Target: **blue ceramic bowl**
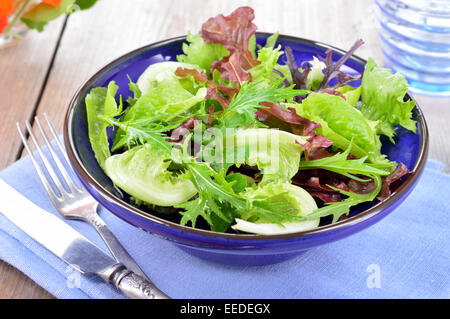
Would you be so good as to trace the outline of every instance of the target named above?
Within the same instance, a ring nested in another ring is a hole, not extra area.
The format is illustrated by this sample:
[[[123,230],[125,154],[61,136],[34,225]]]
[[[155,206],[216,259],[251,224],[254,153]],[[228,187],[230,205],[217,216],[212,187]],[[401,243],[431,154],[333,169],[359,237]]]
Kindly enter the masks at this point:
[[[182,53],[183,36],[155,43],[133,51],[115,60],[96,73],[77,91],[70,104],[65,119],[64,140],[71,163],[87,190],[105,207],[113,213],[133,225],[159,237],[170,241],[196,256],[220,263],[239,265],[259,265],[279,262],[298,255],[310,248],[341,239],[372,225],[393,211],[409,194],[415,186],[424,167],[428,149],[428,134],[425,120],[418,104],[412,112],[418,126],[417,135],[398,127],[395,146],[384,138],[382,151],[391,160],[404,163],[411,172],[393,194],[382,202],[376,201],[357,206],[347,219],[307,231],[282,235],[260,235],[220,233],[183,226],[131,205],[127,199],[122,199],[116,192],[110,179],[105,175],[95,159],[89,142],[84,98],[93,87],[107,86],[108,82],[114,80],[119,86],[119,94],[125,97],[129,95],[127,74],[134,82],[150,64],[163,61],[175,60],[177,55]],[[345,52],[325,44],[303,39],[280,35],[278,42],[283,46],[291,46],[298,63],[319,55],[323,56],[327,49],[333,50],[333,59],[337,61]],[[362,72],[366,61],[353,55],[345,64],[346,72]],[[270,34],[257,33],[257,42],[263,45]]]

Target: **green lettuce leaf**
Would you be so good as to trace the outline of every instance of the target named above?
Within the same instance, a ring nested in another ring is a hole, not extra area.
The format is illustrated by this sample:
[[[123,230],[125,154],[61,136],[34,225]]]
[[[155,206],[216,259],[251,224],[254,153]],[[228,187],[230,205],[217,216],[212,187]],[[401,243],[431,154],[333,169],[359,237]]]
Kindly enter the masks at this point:
[[[200,88],[195,95],[184,89],[184,88],[179,81],[166,80],[159,83],[159,85],[141,96],[125,115],[124,120],[148,118],[148,117],[163,113],[167,114],[167,118],[168,120],[186,111],[198,103],[204,100],[206,96],[206,88]]]
[[[117,150],[126,145],[130,142],[130,136],[123,127],[138,127],[142,131],[142,124],[148,128],[155,128],[154,122],[158,121],[158,132],[164,132],[173,128],[173,125],[168,124],[164,131],[160,124],[163,122],[167,123],[179,117],[187,111],[200,103],[204,103],[207,95],[207,89],[201,86],[197,87],[194,83],[192,78],[179,79],[173,72],[179,67],[190,67],[190,65],[174,62],[163,62],[154,65],[159,65],[158,67],[148,68],[140,78],[137,83],[138,89],[131,84],[133,90],[138,98],[134,98],[131,105],[120,119],[121,125],[116,125],[121,128],[117,131],[114,141],[113,150]],[[180,125],[179,120],[172,124]],[[158,69],[161,73],[157,73]],[[190,91],[195,91],[195,94]]]
[[[107,158],[111,156],[108,139],[107,132],[108,123],[101,118],[102,116],[113,117],[119,114],[122,109],[122,103],[118,107],[115,97],[118,87],[113,80],[109,83],[108,88],[100,87],[92,89],[85,99],[86,109],[88,124],[88,129],[89,139],[95,156],[100,166],[104,169],[104,163]]]
[[[246,147],[248,153],[245,159],[245,163],[251,166],[256,166],[262,171],[263,177],[262,183],[275,180],[280,180],[286,182],[290,182],[291,178],[298,172],[300,158],[303,151],[301,144],[306,143],[307,138],[283,131],[275,129],[258,128],[256,129],[241,129],[237,130],[232,142],[228,139],[226,145],[233,143],[236,147]],[[235,159],[237,164],[242,163],[239,159]]]
[[[279,36],[279,32],[275,32],[277,33],[274,33],[267,38],[266,43],[264,47],[269,48],[275,48],[275,46]]]
[[[197,190],[189,179],[184,178],[185,173],[180,173],[176,174],[168,170],[170,163],[170,156],[162,156],[161,153],[154,152],[149,144],[135,147],[123,153],[111,156],[107,158],[104,164],[105,172],[115,185],[119,187],[132,196],[147,203],[162,206],[175,206],[188,200],[196,194]]]
[[[367,157],[370,162],[375,163],[390,163],[381,152],[381,143],[378,136],[367,119],[357,109],[352,106],[341,97],[324,93],[312,93],[300,104],[287,104],[285,106],[294,107],[299,115],[321,125],[321,127],[316,130],[318,134],[323,136],[332,141],[334,146],[345,151],[351,145],[351,153],[358,158]]]
[[[411,112],[415,104],[413,100],[404,101],[405,95],[408,89],[408,84],[405,78],[399,73],[393,74],[389,69],[378,67],[373,59],[368,59],[362,79],[361,90],[361,97],[362,103],[361,112],[369,119],[373,121],[378,121],[376,128],[378,134],[382,134],[388,136],[392,143],[395,135],[394,129],[395,125],[400,125],[413,132],[416,132],[416,123],[412,118]]]
[[[160,83],[170,81],[175,82],[179,82],[184,88],[186,90],[193,94],[197,91],[200,86],[204,86],[198,83],[191,77],[184,78],[180,78],[175,75],[175,71],[179,68],[193,69],[201,72],[203,71],[199,66],[187,63],[183,63],[171,61],[166,61],[157,63],[151,65],[141,74],[136,83],[140,90],[142,94],[146,93],[150,90],[159,86]]]
[[[187,40],[189,44],[183,43],[182,49],[185,55],[178,55],[176,59],[180,62],[192,64],[198,66],[209,74],[211,69],[211,64],[215,61],[221,60],[221,59],[229,54],[229,51],[222,44],[218,44],[211,42],[205,42],[201,36],[202,35],[196,34],[188,33],[186,40]]]
[[[345,85],[336,89],[336,91],[340,92],[341,93],[345,96],[346,100],[350,105],[355,106],[358,102],[360,98],[361,94],[361,86],[355,87],[353,87],[349,85]]]

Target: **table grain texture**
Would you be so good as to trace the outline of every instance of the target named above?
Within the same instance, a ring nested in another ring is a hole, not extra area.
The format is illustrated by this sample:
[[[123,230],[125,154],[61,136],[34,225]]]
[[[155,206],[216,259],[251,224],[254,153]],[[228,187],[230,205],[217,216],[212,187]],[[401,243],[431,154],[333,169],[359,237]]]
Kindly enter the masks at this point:
[[[51,22],[42,34],[31,30],[23,40],[12,46],[0,50],[0,108],[2,115],[0,119],[0,170],[26,155],[15,127],[16,122],[33,121],[34,116],[47,113],[61,134],[64,115],[69,102],[77,88],[103,65],[129,51],[159,40],[186,34],[188,30],[196,32],[205,20],[220,13],[228,14],[239,6],[248,5],[254,8],[256,14],[255,23],[260,31],[274,32],[321,41],[346,50],[360,37],[366,42],[356,54],[364,58],[373,57],[380,66],[383,62],[375,21],[373,0],[256,0],[250,1],[224,0],[136,0],[132,1],[112,0],[101,0],[91,9]],[[449,172],[450,144],[448,140],[450,133],[450,99],[414,95],[424,112],[430,130],[430,158],[445,163],[445,171]],[[55,298],[22,273],[8,264],[0,261],[0,298]]]

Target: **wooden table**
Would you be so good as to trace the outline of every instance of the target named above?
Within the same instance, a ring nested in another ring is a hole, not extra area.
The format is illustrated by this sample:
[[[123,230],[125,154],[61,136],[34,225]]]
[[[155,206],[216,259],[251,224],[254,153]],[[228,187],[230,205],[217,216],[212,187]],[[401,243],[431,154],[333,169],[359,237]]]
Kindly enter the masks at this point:
[[[104,0],[96,4],[94,8],[51,22],[43,33],[29,32],[23,40],[11,47],[0,50],[0,134],[0,170],[25,155],[15,127],[17,121],[33,120],[34,116],[47,113],[61,133],[66,108],[71,97],[79,86],[104,64],[131,50],[159,40],[185,34],[188,30],[197,31],[206,19],[219,13],[229,14],[234,8],[243,5],[251,5],[256,11],[255,21],[259,31],[280,31],[280,33],[318,40],[345,49],[349,48],[357,38],[365,39],[365,45],[356,53],[364,58],[371,56],[381,65],[382,61],[373,8],[373,0],[310,0],[256,0],[250,1],[224,0],[136,0],[132,1]],[[415,96],[424,111],[430,130],[431,147],[430,158],[444,162],[448,173],[450,161],[450,144],[448,140],[450,133],[450,99]],[[0,298],[54,298],[16,269],[0,261]]]

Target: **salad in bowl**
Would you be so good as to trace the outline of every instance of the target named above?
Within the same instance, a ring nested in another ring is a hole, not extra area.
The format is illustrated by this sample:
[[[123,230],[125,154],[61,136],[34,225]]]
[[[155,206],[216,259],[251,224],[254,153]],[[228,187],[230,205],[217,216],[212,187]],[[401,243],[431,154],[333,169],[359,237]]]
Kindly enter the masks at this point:
[[[297,61],[290,47],[277,45],[278,33],[267,38],[265,45],[257,44],[255,38],[254,11],[249,7],[240,7],[227,16],[219,15],[206,21],[199,32],[188,34],[180,55],[173,61],[166,60],[152,64],[134,82],[129,78],[130,96],[117,95],[119,88],[113,80],[108,85],[91,89],[85,99],[89,140],[97,162],[122,196],[127,196],[135,206],[147,208],[159,216],[186,226],[222,233],[240,233],[266,235],[294,233],[309,230],[347,218],[354,207],[389,197],[409,170],[403,163],[389,160],[382,152],[380,137],[394,143],[398,126],[415,133],[416,122],[411,115],[415,102],[406,98],[408,83],[402,75],[376,65],[373,59],[368,59],[363,73],[346,72],[344,64],[363,43],[360,39],[338,60],[333,59],[332,50],[306,61]]]

